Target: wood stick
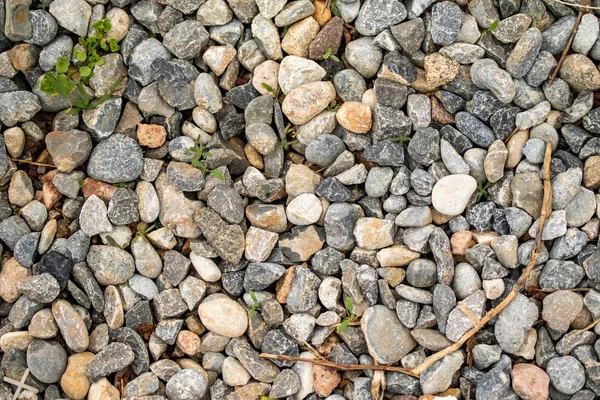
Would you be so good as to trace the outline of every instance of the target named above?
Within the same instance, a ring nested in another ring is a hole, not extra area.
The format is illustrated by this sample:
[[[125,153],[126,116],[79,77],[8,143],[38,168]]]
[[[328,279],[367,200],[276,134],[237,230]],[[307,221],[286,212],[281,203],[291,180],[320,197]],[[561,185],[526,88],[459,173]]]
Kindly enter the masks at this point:
[[[600,318],[598,318],[584,328],[579,330],[574,331],[566,335],[567,337],[571,337],[576,336],[581,333],[589,330],[593,328],[599,323],[600,323]]]
[[[600,10],[600,7],[597,7],[572,3],[559,0],[551,0],[554,1],[554,2],[569,6],[582,9],[591,10]]]
[[[552,211],[552,190],[550,178],[550,165],[552,150],[552,144],[547,142],[545,152],[543,170],[544,193],[541,213],[536,233],[535,245],[532,251],[530,261],[506,298],[494,308],[486,313],[484,317],[477,322],[472,329],[467,332],[454,344],[430,356],[422,363],[414,369],[408,369],[400,367],[387,365],[380,365],[340,364],[317,358],[313,359],[281,355],[265,354],[260,354],[261,358],[305,362],[320,365],[341,371],[359,371],[368,370],[394,372],[400,372],[418,378],[426,370],[436,362],[446,356],[458,350],[489,321],[507,307],[524,286],[535,265],[543,247],[542,234],[544,226]],[[588,329],[594,327],[590,325]]]
[[[260,358],[293,361],[302,362],[306,362],[327,367],[341,371],[359,371],[368,370],[392,372],[399,372],[419,378],[416,374],[409,369],[395,366],[385,365],[378,365],[370,364],[372,365],[350,364],[341,364],[317,358],[312,359],[299,357],[280,355],[266,354],[260,354]]]
[[[465,344],[467,340],[478,332],[488,322],[510,304],[519,292],[524,286],[525,282],[531,273],[541,252],[543,244],[542,237],[542,233],[546,220],[550,216],[552,208],[552,191],[550,179],[550,164],[552,151],[552,147],[551,143],[547,143],[545,152],[543,177],[544,185],[544,193],[541,214],[536,232],[535,244],[531,254],[531,258],[522,274],[506,298],[494,308],[486,313],[484,317],[470,330],[466,333],[454,344],[430,356],[422,363],[411,371],[413,373],[418,376],[430,367],[436,362],[446,356],[458,350]]]
[[[11,161],[18,163],[23,163],[32,165],[37,166],[52,168],[57,168],[56,166],[48,164],[40,163],[32,161],[27,160],[10,158]]]
[[[567,54],[569,50],[574,39],[574,37],[577,31],[583,15],[583,11],[579,10],[576,22],[574,26],[568,41],[554,70],[552,74],[548,80],[551,83],[556,77]]]

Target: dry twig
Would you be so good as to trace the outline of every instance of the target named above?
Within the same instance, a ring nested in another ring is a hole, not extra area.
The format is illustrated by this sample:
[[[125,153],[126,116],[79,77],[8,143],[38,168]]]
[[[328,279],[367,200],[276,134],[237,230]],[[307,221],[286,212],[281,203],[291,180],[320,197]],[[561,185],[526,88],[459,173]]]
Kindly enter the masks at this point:
[[[579,4],[567,2],[559,0],[551,0],[553,1],[557,3],[558,3],[572,7],[589,10],[600,10],[600,7],[597,7]]]
[[[413,370],[395,366],[382,365],[340,364],[317,358],[313,359],[281,355],[261,354],[261,358],[306,362],[327,367],[341,371],[359,371],[368,370],[394,372],[398,372],[417,377],[440,359],[458,350],[493,318],[509,305],[524,286],[535,265],[543,247],[542,232],[546,222],[552,212],[552,190],[550,178],[550,165],[552,150],[551,142],[546,144],[543,168],[543,176],[544,192],[541,213],[536,233],[535,245],[531,253],[531,257],[523,272],[505,299],[494,308],[486,313],[484,317],[474,323],[473,328],[466,333],[454,344],[430,356],[422,363]],[[600,320],[598,319],[584,330],[592,329]]]
[[[341,364],[316,358],[312,359],[299,357],[280,355],[266,354],[264,353],[259,356],[266,359],[272,359],[292,361],[306,362],[327,367],[341,371],[359,371],[368,370],[392,372],[399,372],[416,377],[418,377],[412,370],[400,367],[387,365],[372,365],[350,364]]]
[[[18,163],[23,163],[32,165],[36,166],[52,168],[57,168],[56,166],[48,164],[35,162],[33,161],[26,160],[20,159],[10,158],[11,161]]]
[[[568,41],[554,70],[552,74],[548,80],[551,84],[556,77],[559,71],[566,56],[570,49],[576,33],[580,24],[583,15],[583,11],[579,10],[576,22],[574,26]],[[584,6],[579,6],[582,7]]]
[[[484,317],[478,321],[471,330],[466,333],[454,344],[430,356],[422,363],[411,371],[416,375],[420,375],[437,361],[459,349],[488,322],[510,304],[517,294],[523,288],[526,281],[534,267],[541,252],[543,244],[542,237],[542,231],[545,225],[546,220],[550,216],[552,208],[552,191],[550,179],[550,165],[552,150],[552,145],[547,142],[544,160],[544,170],[543,174],[544,188],[544,192],[541,215],[539,221],[536,234],[535,244],[531,254],[531,258],[522,274],[505,299],[494,308],[486,313]]]

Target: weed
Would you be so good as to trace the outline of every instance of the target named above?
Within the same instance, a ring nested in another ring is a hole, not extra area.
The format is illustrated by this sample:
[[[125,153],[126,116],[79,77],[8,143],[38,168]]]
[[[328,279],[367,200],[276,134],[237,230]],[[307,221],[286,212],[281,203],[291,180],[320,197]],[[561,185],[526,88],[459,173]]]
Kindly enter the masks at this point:
[[[191,164],[205,172],[207,172],[211,174],[222,181],[226,181],[224,177],[219,171],[213,169],[209,169],[209,168],[205,166],[203,160],[213,155],[210,152],[204,151],[202,145],[198,142],[195,147],[191,147],[189,150],[195,153],[194,157]]]
[[[326,109],[329,111],[337,111],[338,109],[337,102],[334,100],[332,100],[328,105]]]
[[[328,48],[325,54],[323,54],[322,58],[325,60],[330,58],[334,61],[339,63],[340,61],[340,60],[333,52],[332,48]]]
[[[277,90],[273,89],[268,83],[264,82],[263,81],[261,85],[268,91],[274,95],[275,99],[277,99],[281,104],[282,100],[281,98],[280,100],[281,93],[282,95],[281,87],[278,87]]]
[[[40,90],[50,95],[59,95],[69,101],[72,107],[68,114],[75,114],[82,110],[94,108],[105,102],[119,85],[120,81],[115,82],[112,86],[109,94],[104,95],[98,99],[91,101],[85,90],[83,84],[89,84],[95,66],[100,66],[105,63],[101,58],[101,53],[117,52],[120,48],[115,39],[108,39],[104,36],[112,29],[109,19],[103,19],[93,24],[94,32],[92,36],[84,38],[80,37],[79,42],[85,49],[85,51],[75,49],[73,55],[82,64],[78,69],[71,65],[69,58],[65,57],[59,57],[54,72],[49,72],[45,74],[40,84]]]
[[[338,8],[335,0],[331,0],[330,5],[330,10],[332,15],[339,17],[341,17],[341,13]]]
[[[249,294],[254,304],[251,306],[248,312],[248,318],[252,318],[254,314],[258,311],[261,311],[259,302],[255,294],[252,290],[251,291],[250,289]]]
[[[400,136],[389,139],[393,142],[399,143],[404,146],[404,145],[409,143],[412,138],[408,136],[404,135],[400,135]]]
[[[483,31],[483,34],[491,33],[492,32],[497,28],[498,24],[498,20],[495,20],[490,26],[489,28]]]
[[[78,183],[80,191],[82,188],[83,190],[84,185],[85,185],[83,181],[80,177],[77,177],[76,179]]]
[[[359,316],[355,315],[353,312],[353,304],[351,299],[348,295],[345,298],[345,306],[349,314],[341,323],[337,328],[336,333],[340,333],[344,332],[351,322],[353,322],[359,319]]]
[[[150,225],[150,227],[147,223],[141,222],[137,225],[137,231],[135,237],[141,237],[143,240],[147,241],[147,237],[146,236],[154,229],[154,225]]]
[[[296,129],[296,127],[291,124],[288,124],[284,129],[284,136],[286,139],[288,135],[294,139],[295,139],[297,134]],[[285,151],[286,150],[287,150],[289,146],[291,146],[299,142],[297,141],[299,140],[286,141],[288,140],[284,139],[281,144]]]
[[[487,182],[484,186],[482,183],[478,182],[477,187],[477,193],[478,191],[476,202],[479,202],[484,196],[487,200],[488,194],[487,189],[488,189],[494,184],[491,182]]]

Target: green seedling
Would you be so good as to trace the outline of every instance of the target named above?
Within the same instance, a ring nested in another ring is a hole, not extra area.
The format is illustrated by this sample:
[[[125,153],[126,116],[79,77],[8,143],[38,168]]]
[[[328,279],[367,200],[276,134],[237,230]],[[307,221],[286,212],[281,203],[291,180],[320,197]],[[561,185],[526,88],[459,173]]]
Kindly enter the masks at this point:
[[[281,89],[280,87],[276,88],[278,89],[276,90],[267,83],[263,81],[261,85],[268,91],[274,95],[275,99],[276,99],[280,102],[282,102],[282,100],[280,99],[281,93],[282,95]]]
[[[402,145],[408,144],[412,138],[408,136],[404,135],[400,135],[400,136],[389,139],[393,142],[399,143]]]
[[[259,302],[254,292],[250,290],[249,294],[253,302],[253,304],[250,308],[248,312],[248,318],[252,318],[254,314],[258,311],[261,311]]]
[[[333,55],[333,50],[332,48],[328,48],[325,54],[323,54],[322,58],[325,60],[330,58],[334,61],[339,63],[340,61],[340,60],[334,53]]]
[[[353,312],[353,304],[351,299],[348,295],[345,298],[345,306],[349,314],[347,317],[345,317],[337,328],[336,332],[339,333],[343,333],[349,325],[350,323],[355,321],[359,319],[359,316],[355,315]]]
[[[135,237],[141,237],[143,240],[148,241],[147,239],[147,235],[154,229],[154,225],[148,225],[147,223],[141,222],[137,225],[137,231]]]
[[[498,20],[495,20],[490,26],[490,27],[483,32],[483,34],[490,33],[494,31],[497,28],[498,24]]]
[[[479,202],[484,196],[487,200],[488,194],[487,189],[488,189],[494,184],[491,182],[487,182],[484,186],[482,183],[478,183],[477,186],[477,197],[476,201]]]
[[[341,13],[338,8],[335,0],[331,0],[330,5],[330,10],[332,15],[339,17],[341,17]]]
[[[328,105],[326,109],[329,111],[336,111],[338,110],[337,103],[335,100],[332,100]]]
[[[192,165],[199,169],[203,171],[211,174],[222,181],[226,181],[225,180],[224,176],[218,171],[214,169],[210,169],[204,165],[204,160],[209,157],[212,157],[212,153],[205,151],[200,143],[197,143],[195,147],[190,147],[192,148],[188,149],[194,153],[194,157],[192,161]]]
[[[296,127],[291,124],[288,124],[284,129],[284,136],[286,139],[288,135],[294,139],[295,139],[297,134],[296,129]],[[281,144],[285,151],[286,150],[287,150],[289,146],[291,146],[299,142],[297,141],[299,140],[286,141],[288,140],[284,139]]]

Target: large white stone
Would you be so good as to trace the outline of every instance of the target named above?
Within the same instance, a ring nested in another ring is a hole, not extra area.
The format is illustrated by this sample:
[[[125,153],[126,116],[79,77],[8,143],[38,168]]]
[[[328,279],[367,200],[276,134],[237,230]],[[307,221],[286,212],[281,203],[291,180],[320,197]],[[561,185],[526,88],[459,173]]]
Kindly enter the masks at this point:
[[[453,216],[461,214],[467,205],[469,200],[477,188],[477,181],[469,175],[460,174],[445,176],[437,182],[434,187],[432,193],[432,204],[437,211],[448,216]]]

